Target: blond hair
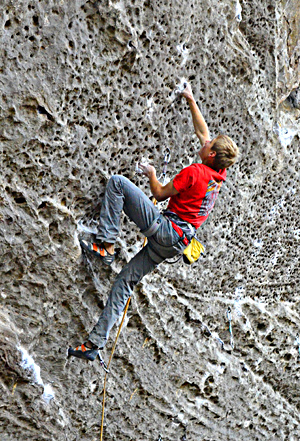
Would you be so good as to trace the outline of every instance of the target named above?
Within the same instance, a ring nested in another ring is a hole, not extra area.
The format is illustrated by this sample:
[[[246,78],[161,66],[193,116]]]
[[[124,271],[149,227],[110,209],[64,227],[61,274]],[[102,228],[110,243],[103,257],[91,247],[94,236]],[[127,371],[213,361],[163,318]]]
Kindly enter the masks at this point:
[[[217,170],[221,169],[228,168],[235,163],[238,157],[239,151],[238,147],[232,139],[225,135],[218,135],[215,139],[215,141],[212,147],[212,151],[216,151],[216,155],[214,161],[213,168]]]

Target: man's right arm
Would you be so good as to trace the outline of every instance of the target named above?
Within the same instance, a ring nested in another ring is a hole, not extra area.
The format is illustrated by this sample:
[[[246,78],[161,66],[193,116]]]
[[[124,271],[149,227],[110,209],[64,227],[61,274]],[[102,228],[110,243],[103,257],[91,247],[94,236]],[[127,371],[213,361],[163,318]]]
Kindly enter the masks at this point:
[[[205,141],[210,139],[208,127],[200,110],[194,98],[191,87],[188,82],[187,85],[182,94],[186,99],[189,105],[192,116],[193,123],[196,134],[200,141],[201,145],[204,145]]]

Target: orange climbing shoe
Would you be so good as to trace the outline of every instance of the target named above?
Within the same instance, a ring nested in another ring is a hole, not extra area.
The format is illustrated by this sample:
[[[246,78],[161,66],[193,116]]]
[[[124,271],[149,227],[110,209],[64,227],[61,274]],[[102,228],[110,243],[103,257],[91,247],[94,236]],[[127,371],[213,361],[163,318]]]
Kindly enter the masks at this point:
[[[85,343],[84,343],[74,349],[71,347],[69,347],[68,352],[68,357],[72,356],[83,359],[94,361],[98,354],[99,350],[99,348],[93,345],[93,347],[92,348],[88,348]]]
[[[110,254],[102,244],[99,244],[88,242],[84,240],[80,240],[80,244],[82,248],[88,251],[97,256],[101,259],[103,263],[109,266],[112,264],[115,259],[115,254]]]
[[[93,345],[92,348],[89,348],[85,345],[88,343],[84,343],[74,349],[71,347],[69,347],[68,352],[68,358],[72,356],[76,357],[77,358],[93,361],[95,360],[98,355],[100,362],[100,363],[103,368],[106,372],[110,372],[109,371],[101,355],[100,349],[97,346]]]

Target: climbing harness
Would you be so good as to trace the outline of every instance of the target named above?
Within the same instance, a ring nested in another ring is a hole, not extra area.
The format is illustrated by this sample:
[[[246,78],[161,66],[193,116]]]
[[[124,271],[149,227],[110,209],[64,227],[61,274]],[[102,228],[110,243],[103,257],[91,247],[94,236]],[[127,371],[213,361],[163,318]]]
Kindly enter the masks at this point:
[[[230,340],[230,344],[232,348],[233,350],[234,348],[234,343],[232,329],[231,321],[232,323],[231,309],[232,308],[228,307],[227,312],[227,316],[229,323]]]

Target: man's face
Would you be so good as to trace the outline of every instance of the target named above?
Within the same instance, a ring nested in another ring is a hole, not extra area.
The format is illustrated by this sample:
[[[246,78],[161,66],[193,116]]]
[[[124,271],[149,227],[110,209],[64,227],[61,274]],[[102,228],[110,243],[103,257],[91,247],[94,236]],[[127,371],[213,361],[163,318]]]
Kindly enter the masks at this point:
[[[203,164],[208,165],[212,164],[213,161],[216,154],[216,152],[212,150],[212,148],[216,140],[217,139],[212,139],[214,140],[207,140],[201,148],[199,152],[199,155],[201,159]]]

